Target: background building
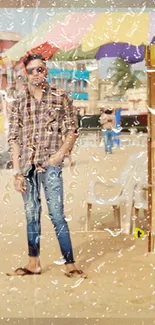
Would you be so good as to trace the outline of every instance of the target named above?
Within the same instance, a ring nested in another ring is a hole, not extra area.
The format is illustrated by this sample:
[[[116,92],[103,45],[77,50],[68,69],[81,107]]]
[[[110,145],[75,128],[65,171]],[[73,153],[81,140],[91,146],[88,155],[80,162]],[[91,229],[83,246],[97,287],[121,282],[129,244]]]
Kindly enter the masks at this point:
[[[72,97],[74,101],[74,105],[78,110],[81,115],[95,115],[100,114],[100,110],[105,107],[109,106],[115,109],[121,108],[121,114],[138,114],[142,112],[147,112],[146,100],[147,101],[146,81],[144,80],[141,86],[137,89],[129,89],[120,97],[118,87],[114,87],[113,83],[108,75],[104,78],[100,79],[100,64],[93,61],[91,62],[55,62],[49,61],[48,64],[49,71],[48,80],[52,86],[66,90]],[[20,65],[15,67],[14,72],[9,66],[6,70],[0,65],[0,83],[1,89],[5,89],[15,82],[18,89],[19,90],[23,88],[23,82],[25,85],[25,80],[24,73]],[[21,37],[19,33],[5,32],[0,32],[0,53],[1,53],[15,44],[19,41]]]
[[[100,110],[106,106],[110,106],[116,110],[121,108],[121,114],[138,114],[143,112],[147,112],[147,90],[146,81],[144,80],[141,86],[137,89],[131,89],[127,90],[123,96],[120,96],[118,86],[114,87],[113,83],[110,78],[100,79],[98,67],[91,69],[91,65],[89,63],[89,72],[87,69],[87,64],[74,62],[68,63],[55,63],[51,62],[49,70],[49,80],[52,85],[57,87],[62,88],[69,92],[72,97],[74,101],[74,105],[79,111],[81,115],[95,115],[100,114]]]
[[[69,66],[69,64],[66,64],[66,65],[58,67],[50,67],[49,70],[48,80],[51,85],[58,88],[64,89],[71,95],[74,100],[88,100],[88,84],[90,76],[90,73],[86,70],[82,68],[80,68],[77,63],[74,67],[74,68]]]
[[[19,33],[11,32],[2,31],[4,32],[0,32],[0,55],[1,57],[1,53],[10,48],[18,42],[21,38],[21,37]],[[6,67],[4,67],[1,63],[0,68],[0,87],[1,89],[5,89],[12,83],[13,77],[13,71],[10,66]]]

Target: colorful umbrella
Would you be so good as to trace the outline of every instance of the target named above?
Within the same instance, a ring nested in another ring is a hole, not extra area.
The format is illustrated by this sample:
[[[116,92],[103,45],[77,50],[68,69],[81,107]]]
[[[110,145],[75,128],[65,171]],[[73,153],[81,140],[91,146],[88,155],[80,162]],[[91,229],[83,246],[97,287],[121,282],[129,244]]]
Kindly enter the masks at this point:
[[[120,57],[125,60],[129,63],[133,64],[144,60],[145,52],[145,47],[144,45],[138,46],[134,46],[127,43],[110,43],[108,44],[102,45],[101,47],[90,50],[91,51],[83,52],[81,46],[80,46],[75,49],[68,51],[59,50],[55,52],[55,54],[50,57],[52,61],[69,61],[84,60],[93,59],[100,60],[101,58],[112,57],[110,58],[116,57]],[[44,46],[43,44],[42,50],[41,52],[46,55],[46,51]],[[38,47],[36,50],[37,50],[38,53]]]
[[[57,13],[51,18],[47,20],[32,32],[26,36],[14,46],[2,55],[8,58],[8,59],[18,61],[27,53],[31,52],[42,52],[46,58],[52,57],[52,60],[64,60],[62,61],[85,59],[99,59],[103,57],[115,57],[119,56],[126,59],[132,63],[138,62],[144,59],[145,48],[144,44],[150,43],[154,35],[153,33],[155,26],[155,12],[137,12],[130,11],[126,12],[106,12],[102,13],[98,12],[83,12]]]

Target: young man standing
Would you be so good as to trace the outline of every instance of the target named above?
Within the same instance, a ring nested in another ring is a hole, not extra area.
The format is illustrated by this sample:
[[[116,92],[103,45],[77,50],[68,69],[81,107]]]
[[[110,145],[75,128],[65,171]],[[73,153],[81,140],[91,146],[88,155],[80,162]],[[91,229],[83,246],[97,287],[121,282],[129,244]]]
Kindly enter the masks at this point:
[[[14,172],[14,186],[16,191],[21,192],[23,197],[27,224],[28,253],[29,257],[28,264],[23,268],[19,268],[13,272],[13,275],[41,274],[40,255],[40,242],[41,226],[40,222],[41,210],[40,187],[43,185],[50,218],[53,224],[63,257],[64,257],[66,268],[66,275],[70,277],[75,276],[86,277],[84,273],[75,267],[70,236],[68,226],[64,216],[63,195],[62,162],[66,154],[73,146],[77,136],[77,120],[72,105],[72,101],[65,92],[54,88],[50,88],[49,84],[46,82],[47,70],[45,59],[39,54],[27,55],[24,61],[25,69],[28,81],[28,86],[24,93],[17,97],[9,109],[10,113],[9,141],[13,164]],[[65,133],[65,141],[61,140]]]

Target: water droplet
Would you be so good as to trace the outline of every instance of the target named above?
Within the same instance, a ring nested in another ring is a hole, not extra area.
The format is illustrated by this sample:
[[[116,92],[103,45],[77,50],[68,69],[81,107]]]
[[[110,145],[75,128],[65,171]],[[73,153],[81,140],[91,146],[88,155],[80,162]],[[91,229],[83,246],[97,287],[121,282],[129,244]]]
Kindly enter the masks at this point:
[[[10,197],[9,193],[5,193],[2,199],[4,203],[5,204],[11,203],[10,202]]]

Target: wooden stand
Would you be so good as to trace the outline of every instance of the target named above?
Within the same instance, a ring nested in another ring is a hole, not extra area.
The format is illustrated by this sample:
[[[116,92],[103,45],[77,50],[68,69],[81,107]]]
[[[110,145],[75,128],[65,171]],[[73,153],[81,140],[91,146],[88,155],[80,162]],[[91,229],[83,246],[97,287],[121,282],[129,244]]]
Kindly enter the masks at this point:
[[[152,44],[146,47],[146,54],[147,76],[147,84],[148,110],[148,219],[149,225],[148,248],[148,252],[152,252],[154,249],[154,243],[155,221],[155,186],[154,188],[155,180],[155,115],[155,60],[155,45]],[[150,108],[154,109],[154,114],[150,112],[149,108]]]

